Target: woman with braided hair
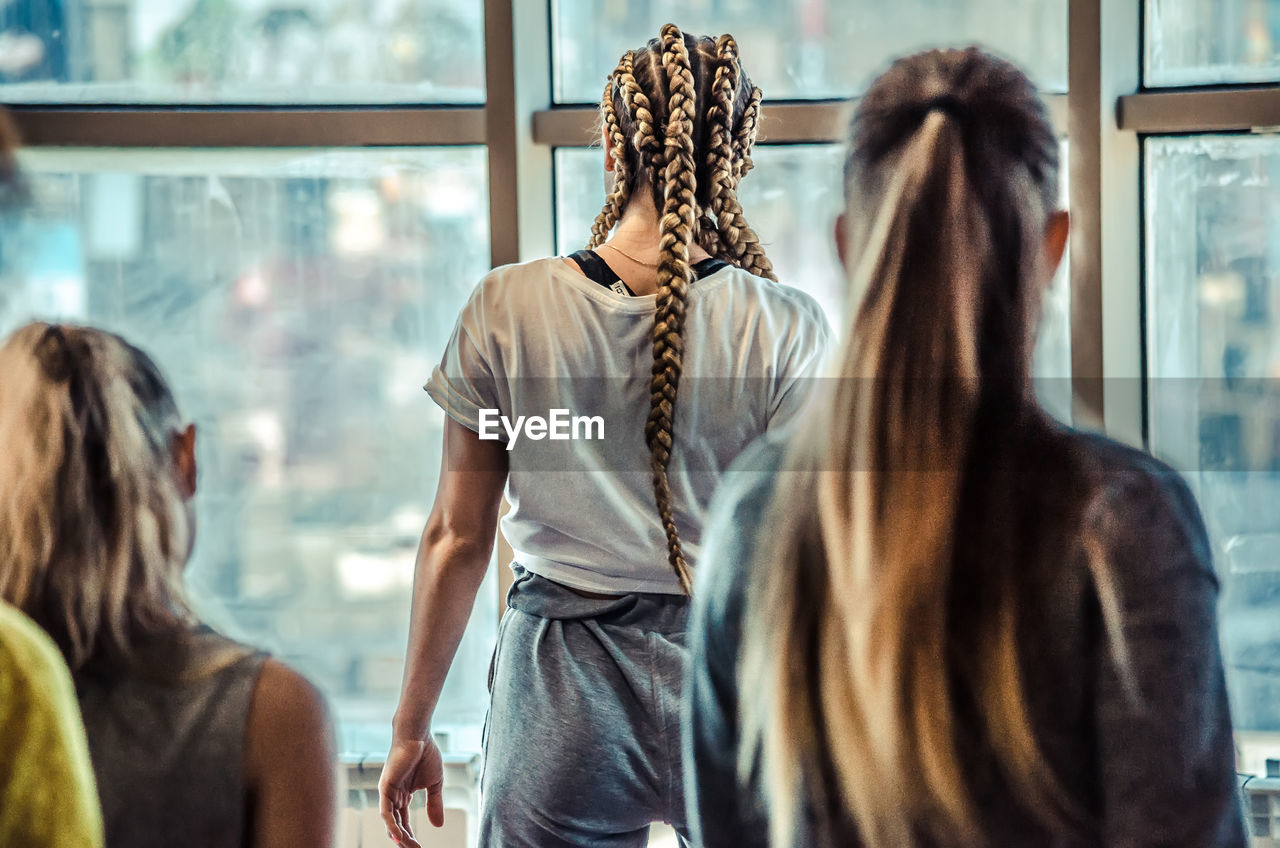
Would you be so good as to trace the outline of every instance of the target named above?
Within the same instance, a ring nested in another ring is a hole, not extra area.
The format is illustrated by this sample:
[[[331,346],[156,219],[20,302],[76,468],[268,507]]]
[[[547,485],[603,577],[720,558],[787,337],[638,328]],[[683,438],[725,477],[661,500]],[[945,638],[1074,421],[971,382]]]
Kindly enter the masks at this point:
[[[613,182],[586,251],[495,269],[474,292],[426,389],[447,414],[440,488],[419,551],[405,678],[381,785],[382,813],[393,840],[417,846],[407,818],[412,793],[426,789],[428,818],[443,823],[441,759],[430,733],[431,716],[489,560],[504,487],[511,507],[501,526],[514,551],[514,577],[490,672],[491,699],[484,740],[480,840],[483,846],[643,846],[651,821],[665,821],[685,831],[678,716],[689,593],[707,507],[724,470],[753,440],[795,419],[829,338],[826,322],[812,298],[774,282],[772,268],[737,199],[737,186],[750,169],[761,95],[742,68],[733,37],[695,38],[668,24],[657,38],[624,56],[608,79],[601,108],[606,174]],[[574,417],[557,435],[555,413]]]

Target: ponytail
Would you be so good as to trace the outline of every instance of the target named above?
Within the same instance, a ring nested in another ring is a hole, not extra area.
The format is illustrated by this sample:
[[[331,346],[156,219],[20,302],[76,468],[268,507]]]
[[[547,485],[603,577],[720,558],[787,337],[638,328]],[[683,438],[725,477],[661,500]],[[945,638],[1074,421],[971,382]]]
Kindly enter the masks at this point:
[[[119,337],[95,329],[35,323],[16,331],[0,348],[0,368],[7,377],[0,386],[0,438],[6,446],[0,466],[0,598],[24,611],[53,637],[73,672],[96,660],[124,666],[136,661],[139,646],[152,641],[170,642],[193,621],[180,584],[194,531],[173,469],[172,440],[183,423],[173,396],[151,359]]]
[[[797,819],[797,792],[846,811],[866,847],[984,844],[970,785],[972,763],[963,756],[957,705],[977,698],[984,735],[1008,784],[1029,809],[1053,825],[1073,817],[1071,805],[1047,766],[1033,730],[1018,654],[1015,558],[1002,549],[988,552],[996,563],[973,574],[959,529],[975,516],[969,492],[982,475],[977,458],[988,420],[1019,421],[1026,401],[991,358],[1018,356],[1017,349],[992,350],[993,325],[1012,338],[1025,329],[1022,316],[1004,307],[1028,295],[1047,211],[1041,176],[1024,162],[1005,162],[1008,172],[995,176],[1010,194],[993,202],[988,187],[976,185],[973,146],[986,141],[954,98],[894,99],[879,82],[859,112],[850,159],[851,286],[860,303],[839,364],[840,378],[790,452],[803,473],[776,491],[771,539],[759,542],[769,566],[749,596],[742,660],[742,689],[761,694],[743,701],[744,741],[739,765],[745,775],[762,766],[770,808],[773,845],[789,845]],[[957,622],[956,587],[985,595],[984,620]],[[978,657],[956,668],[957,628]],[[975,52],[946,55],[957,61],[992,61]],[[993,215],[992,206],[1014,207]]]
[[[849,672],[816,676],[815,707],[829,724],[855,731],[828,739],[838,789],[849,800],[868,848],[912,844],[909,823],[900,813],[910,774],[929,775],[929,802],[965,837],[975,830],[955,748],[950,685],[941,660],[946,651],[947,565],[952,561],[951,534],[978,389],[975,355],[974,273],[984,262],[985,241],[972,206],[958,130],[941,112],[932,112],[905,147],[871,225],[861,263],[853,273],[854,289],[866,292],[842,361],[842,374],[821,427],[835,471],[816,475],[816,508],[827,583],[841,590],[825,597],[819,664]],[[776,604],[798,604],[791,577],[773,569],[764,592]],[[777,820],[775,838],[783,845],[795,811],[785,811]],[[783,738],[766,737],[768,759],[785,759]],[[771,695],[784,703],[795,695],[773,688]],[[919,374],[938,374],[924,386]],[[786,797],[779,785],[773,797]]]

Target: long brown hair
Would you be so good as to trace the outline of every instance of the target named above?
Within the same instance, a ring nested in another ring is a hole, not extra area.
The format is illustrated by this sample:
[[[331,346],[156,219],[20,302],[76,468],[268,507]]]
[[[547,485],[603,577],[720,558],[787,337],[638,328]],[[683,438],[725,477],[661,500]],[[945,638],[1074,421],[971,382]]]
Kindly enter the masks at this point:
[[[0,598],[22,609],[53,637],[73,671],[97,660],[123,665],[134,661],[139,646],[186,630],[193,620],[182,593],[181,576],[190,551],[193,529],[175,468],[172,442],[183,424],[175,399],[153,360],[118,336],[91,328],[34,323],[17,330],[0,347],[0,553]]]
[[[739,60],[737,43],[730,34],[715,38],[684,35],[676,25],[668,24],[643,48],[625,53],[606,83],[601,109],[616,174],[615,184],[593,226],[591,248],[605,242],[636,190],[651,190],[656,208],[660,210],[661,246],[654,332],[650,414],[645,429],[657,508],[667,537],[669,561],[686,593],[692,584],[675,523],[667,470],[673,445],[672,424],[682,368],[685,303],[693,275],[688,249],[695,242],[711,255],[766,279],[777,280],[759,239],[746,220],[736,192],[741,178],[752,169],[751,150],[756,138],[761,91],[753,86]]]
[[[1040,284],[1049,277],[1042,238],[1058,200],[1058,146],[1044,106],[1028,78],[1011,64],[972,49],[928,52],[897,61],[866,93],[852,123],[846,182],[850,285],[861,300],[847,335],[837,379],[790,450],[796,469],[776,490],[770,534],[756,548],[769,564],[749,590],[742,665],[744,740],[741,764],[745,773],[762,766],[776,845],[788,845],[797,817],[797,795],[820,799],[818,809],[844,809],[867,848],[982,845],[985,834],[969,787],[979,781],[972,748],[987,745],[986,759],[1020,804],[1049,828],[1077,828],[1087,818],[1050,769],[1034,731],[1018,641],[1024,599],[1037,563],[1054,564],[1083,543],[1112,635],[1117,617],[1103,562],[1090,554],[1096,495],[1083,475],[1054,480],[1069,492],[1051,508],[1027,481],[1027,462],[1061,440],[1034,402],[1029,368]],[[1071,452],[1063,450],[1054,472],[1071,471]]]

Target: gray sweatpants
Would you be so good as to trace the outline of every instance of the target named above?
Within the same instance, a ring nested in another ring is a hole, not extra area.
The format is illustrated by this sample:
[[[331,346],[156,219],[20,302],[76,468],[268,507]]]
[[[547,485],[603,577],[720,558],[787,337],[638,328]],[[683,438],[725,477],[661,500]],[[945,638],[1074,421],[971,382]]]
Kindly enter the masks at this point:
[[[679,702],[686,647],[687,597],[637,593],[610,600],[588,599],[515,565],[516,578],[500,628],[490,675],[491,702],[485,728],[479,841],[481,848],[564,846],[645,846],[649,824],[657,820],[670,823],[682,837],[687,833],[681,773]]]

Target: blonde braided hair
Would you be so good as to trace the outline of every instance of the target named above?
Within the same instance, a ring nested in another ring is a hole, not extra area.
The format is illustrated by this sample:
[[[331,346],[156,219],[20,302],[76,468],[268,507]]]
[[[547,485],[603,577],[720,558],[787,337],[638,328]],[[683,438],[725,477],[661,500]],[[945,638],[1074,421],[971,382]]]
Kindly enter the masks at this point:
[[[614,94],[619,79],[635,55],[629,51],[624,56],[606,84],[602,102],[603,121],[610,138],[610,155],[614,162],[616,177],[612,191],[606,200],[605,206],[596,218],[592,228],[592,238],[589,245],[592,249],[603,244],[618,221],[630,197],[631,183],[630,167],[625,153],[626,142],[619,123],[614,102]]]
[[[715,103],[707,114],[712,126],[708,167],[711,173],[710,200],[711,211],[715,215],[721,252],[729,261],[757,276],[776,281],[776,277],[757,235],[747,222],[736,193],[739,177],[734,174],[734,162],[750,163],[749,153],[755,137],[755,113],[751,110],[749,134],[743,139],[740,156],[736,156],[733,122],[733,100],[740,73],[736,40],[726,33],[717,40],[717,68],[713,88]],[[749,108],[759,109],[758,89],[753,89]]]
[[[750,155],[758,133],[758,125],[759,109],[762,98],[762,91],[758,88],[753,88],[739,126],[734,135],[734,179],[735,185],[754,168],[754,162]]]
[[[662,170],[664,163],[663,143],[658,136],[658,123],[653,114],[651,101],[635,75],[635,51],[629,51],[623,58],[618,83],[621,88],[624,110],[635,126],[631,141],[634,149],[638,154],[638,173],[655,174]],[[651,51],[646,51],[646,57],[652,62],[653,56]],[[631,151],[624,151],[625,156]]]
[[[688,37],[670,23],[643,49],[625,53],[605,85],[601,119],[618,179],[593,227],[590,248],[604,244],[636,191],[648,188],[660,213],[660,253],[653,347],[651,406],[645,429],[657,509],[666,536],[668,559],[685,593],[691,590],[691,577],[676,525],[668,470],[674,443],[674,413],[683,364],[685,305],[693,274],[688,255],[695,242],[710,255],[762,277],[777,280],[757,236],[747,223],[736,193],[740,179],[751,167],[749,152],[755,140],[760,90],[751,85],[739,61],[736,41],[728,34],[717,39]]]
[[[733,178],[733,136],[734,98],[739,76],[739,68],[736,58],[736,44],[731,36],[726,34],[717,39],[717,62],[712,91],[711,104],[707,112],[707,121],[710,127],[705,165],[710,174],[708,189],[708,201],[703,224],[704,240],[714,243],[717,249],[703,248],[713,255],[721,255],[726,252],[726,245],[721,236],[720,217],[724,208],[724,196]]]
[[[725,190],[731,187],[733,180],[733,140],[734,96],[738,84],[739,70],[736,53],[737,47],[732,35],[721,35],[716,44],[717,62],[712,91],[713,98],[707,114],[710,131],[706,164],[711,174],[708,196],[711,214],[718,216],[723,208]]]
[[[678,27],[671,23],[662,28],[663,49],[662,64],[667,76],[669,96],[664,147],[666,159],[658,273],[657,311],[653,336],[653,363],[650,413],[646,426],[646,440],[651,452],[651,467],[658,511],[667,539],[669,560],[685,592],[691,591],[691,577],[675,525],[667,470],[673,445],[672,430],[676,397],[683,366],[683,331],[687,293],[694,274],[688,258],[698,214],[696,194],[697,185],[693,126],[696,107],[696,91],[686,43]]]

